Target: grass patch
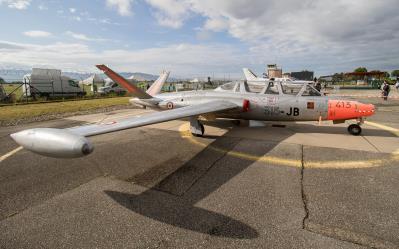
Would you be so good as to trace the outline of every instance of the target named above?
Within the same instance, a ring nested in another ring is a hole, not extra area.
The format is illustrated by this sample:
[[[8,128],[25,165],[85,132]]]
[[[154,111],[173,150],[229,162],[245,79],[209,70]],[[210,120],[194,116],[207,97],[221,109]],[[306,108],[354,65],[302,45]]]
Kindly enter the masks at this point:
[[[0,107],[0,121],[9,121],[30,118],[45,115],[52,114],[74,113],[72,112],[87,111],[102,108],[115,106],[122,105],[129,105],[129,97],[114,97],[116,98],[95,99],[89,100],[71,101],[51,103],[21,105],[7,106]]]

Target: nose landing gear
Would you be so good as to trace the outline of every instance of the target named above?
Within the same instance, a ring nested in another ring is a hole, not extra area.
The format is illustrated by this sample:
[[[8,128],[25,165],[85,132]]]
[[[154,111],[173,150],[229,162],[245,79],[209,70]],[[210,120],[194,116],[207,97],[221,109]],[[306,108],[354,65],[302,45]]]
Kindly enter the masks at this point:
[[[359,118],[358,120],[357,118],[357,124],[353,124],[349,125],[347,129],[349,133],[355,136],[359,136],[361,134],[362,130],[361,126],[360,125],[364,123],[364,119],[363,118]]]
[[[362,130],[361,126],[358,124],[353,124],[349,125],[347,129],[350,134],[355,136],[359,136],[361,134]]]

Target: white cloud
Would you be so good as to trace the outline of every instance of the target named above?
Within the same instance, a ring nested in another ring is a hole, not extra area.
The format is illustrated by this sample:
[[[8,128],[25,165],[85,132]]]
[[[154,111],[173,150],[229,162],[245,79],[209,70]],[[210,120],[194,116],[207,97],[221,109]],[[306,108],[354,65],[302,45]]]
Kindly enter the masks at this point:
[[[90,41],[90,39],[84,34],[75,33],[71,31],[67,31],[66,33],[65,31],[65,34],[74,38],[75,39],[87,41]]]
[[[0,5],[4,3],[5,4],[10,8],[21,10],[26,9],[30,5],[31,1],[32,0],[0,0]]]
[[[72,16],[71,18],[72,20],[80,22],[82,20],[80,16]]]
[[[68,31],[64,33],[66,34],[65,35],[69,36],[75,39],[85,41],[106,41],[106,39],[100,38],[91,38],[84,34],[72,32],[73,31]]]
[[[75,13],[76,11],[76,9],[74,8],[69,8],[70,13]]]
[[[107,6],[113,8],[117,8],[118,12],[121,16],[128,16],[132,14],[131,8],[133,1],[134,0],[106,0],[106,2]]]
[[[333,71],[337,68],[348,66],[353,67],[357,63],[367,64],[371,66],[381,65],[382,69],[388,65],[392,66],[392,58],[399,59],[399,51],[395,48],[399,42],[399,25],[395,25],[399,20],[399,5],[397,0],[370,0],[366,2],[359,0],[348,1],[344,0],[327,1],[321,0],[306,0],[302,1],[292,0],[230,0],[226,1],[204,0],[183,0],[179,1],[171,0],[146,0],[146,2],[156,9],[156,17],[160,25],[179,28],[192,16],[196,14],[205,18],[202,29],[213,31],[226,31],[233,37],[237,38],[249,47],[254,59],[254,63],[267,63],[276,62],[282,64],[289,70],[297,70],[307,68],[328,72]],[[386,61],[381,60],[385,57]]]
[[[24,68],[38,66],[49,66],[65,70],[82,71],[95,71],[95,65],[101,63],[105,63],[120,71],[138,71],[152,73],[157,73],[164,69],[172,70],[174,77],[208,76],[211,74],[221,77],[227,72],[237,72],[237,76],[241,76],[240,68],[242,67],[242,63],[248,63],[248,60],[233,47],[222,44],[205,45],[177,44],[167,46],[137,50],[121,49],[113,50],[95,51],[85,44],[67,43],[57,43],[46,45],[38,45],[0,41],[0,64],[6,66],[13,62],[13,67],[20,67]],[[224,63],[229,60],[228,64]]]
[[[216,17],[218,18],[211,18],[207,19],[204,25],[204,28],[208,30],[215,31],[222,31],[227,29],[229,25],[229,23],[227,19],[220,17]]]
[[[188,4],[183,1],[173,0],[146,0],[148,4],[150,4],[155,10],[154,15],[160,25],[172,28],[180,28],[185,20],[189,17],[189,8]]]
[[[52,34],[50,32],[38,30],[33,30],[29,31],[23,32],[24,35],[29,37],[36,38],[41,38],[50,37]]]
[[[11,44],[0,46],[0,60],[7,54],[9,61],[23,61],[25,57],[29,63],[45,63],[38,50],[61,47],[70,53],[62,53],[62,62],[51,53],[45,53],[49,61],[46,63],[80,68],[80,64],[91,68],[93,64],[101,62],[115,65],[122,70],[132,65],[140,70],[154,72],[153,68],[169,66],[181,75],[220,72],[241,74],[240,67],[247,66],[260,70],[265,64],[275,62],[281,65],[285,71],[311,69],[320,74],[351,70],[358,66],[365,66],[371,69],[391,70],[398,67],[399,53],[397,46],[399,42],[399,7],[396,0],[370,0],[366,3],[362,0],[337,0],[333,1],[313,0],[231,0],[227,1],[203,0],[145,0],[151,7],[151,11],[159,25],[177,29],[181,27],[193,16],[198,20],[204,20],[200,28],[195,31],[200,42],[211,41],[214,32],[226,32],[241,42],[230,43],[231,39],[222,44],[195,45],[189,44],[167,46],[142,50],[108,50],[96,52],[86,45],[78,44],[54,44],[43,47],[26,44]],[[131,15],[134,0],[106,0],[107,6],[115,9],[122,15]],[[102,39],[75,33],[75,39],[82,41],[98,41]],[[82,16],[82,20],[95,22],[99,19]],[[72,49],[82,49],[78,60]],[[14,60],[9,51],[18,51],[18,56]],[[0,0],[0,3],[7,4],[18,1]],[[27,57],[28,49],[33,49],[29,55],[38,57]],[[109,19],[104,19],[104,23],[109,23]]]
[[[41,3],[38,7],[39,10],[48,10],[48,7],[42,4]]]

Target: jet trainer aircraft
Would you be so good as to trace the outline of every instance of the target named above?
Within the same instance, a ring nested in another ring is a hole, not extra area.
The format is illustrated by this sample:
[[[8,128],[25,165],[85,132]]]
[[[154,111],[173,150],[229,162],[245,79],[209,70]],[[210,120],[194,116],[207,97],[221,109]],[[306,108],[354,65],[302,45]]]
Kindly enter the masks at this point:
[[[81,157],[89,154],[93,151],[93,147],[87,137],[127,129],[189,117],[191,133],[196,136],[204,136],[204,126],[199,120],[200,116],[205,117],[226,118],[244,120],[273,121],[308,121],[331,120],[335,123],[342,123],[346,120],[356,120],[356,123],[349,125],[348,132],[354,135],[360,135],[364,117],[373,115],[375,110],[374,106],[370,104],[364,104],[356,101],[333,99],[322,95],[309,84],[304,84],[299,87],[293,87],[277,81],[268,81],[260,92],[250,92],[247,82],[232,82],[221,86],[214,90],[202,91],[194,91],[167,93],[159,93],[163,83],[155,84],[145,92],[135,86],[130,84],[122,77],[104,65],[96,66],[121,86],[129,87],[134,98],[130,99],[131,103],[140,106],[164,111],[152,113],[139,117],[131,117],[118,122],[111,122],[85,125],[65,129],[43,128],[36,128],[21,131],[10,135],[14,140],[26,149],[45,156],[65,158]]]

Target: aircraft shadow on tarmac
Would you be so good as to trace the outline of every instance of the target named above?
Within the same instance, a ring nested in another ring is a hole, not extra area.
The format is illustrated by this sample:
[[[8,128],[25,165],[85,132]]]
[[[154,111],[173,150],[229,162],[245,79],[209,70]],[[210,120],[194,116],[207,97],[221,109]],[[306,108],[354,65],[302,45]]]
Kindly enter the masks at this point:
[[[273,122],[269,121],[265,123],[265,127],[244,127],[248,129],[267,131],[267,129],[272,128],[275,135],[275,129],[280,129],[291,134],[288,135],[293,135],[296,133],[309,133],[332,134],[334,135],[339,134],[351,136],[347,131],[347,127],[339,126],[328,126],[322,125],[312,124],[304,123],[282,122]],[[396,137],[396,135],[390,132],[384,130],[367,128],[364,126],[362,126],[362,136],[392,137]],[[212,121],[210,122],[206,122],[206,125],[214,127],[223,128],[230,128],[238,125],[232,125],[232,123],[226,120],[222,121],[220,120],[216,122]],[[284,127],[273,127],[273,125],[280,125]],[[287,138],[287,136],[285,133],[283,138]],[[213,136],[210,137],[213,138]]]
[[[307,124],[295,124],[291,125],[287,125],[287,128],[294,132],[295,133],[311,133],[332,134],[339,134],[351,136],[347,131],[347,127],[333,126],[322,126]],[[396,137],[395,135],[389,132],[384,130],[376,129],[365,128],[363,125],[362,130],[362,136],[368,136],[389,137]]]
[[[277,143],[265,143],[262,141],[258,141],[256,146],[251,146],[248,141],[244,141],[240,138],[221,136],[211,144],[175,171],[162,180],[157,185],[138,195],[112,191],[104,191],[107,195],[124,207],[136,213],[147,217],[173,226],[214,236],[242,239],[250,239],[257,238],[259,235],[255,229],[241,221],[218,213],[195,206],[196,203],[205,198],[230,180],[255,162],[254,161],[237,158],[226,153],[233,150],[258,156],[263,156],[275,147]],[[215,147],[220,149],[221,151],[214,150]]]
[[[241,144],[243,139],[228,135],[232,130],[219,137],[210,136],[210,138],[217,138],[215,141],[156,185],[139,195],[112,191],[104,191],[107,195],[124,207],[136,213],[173,226],[215,236],[244,239],[252,239],[260,236],[255,229],[239,220],[208,210],[193,205],[206,197],[251,165],[254,161],[237,158],[226,153],[233,150],[257,156],[263,156],[274,148],[278,143],[298,132],[312,133],[343,134],[347,134],[345,127],[326,127],[307,124],[293,124],[287,131],[278,134],[278,141],[265,143],[260,139],[255,147],[248,143],[245,147]],[[390,137],[395,135],[385,131],[372,129],[364,129],[365,134],[372,136],[385,136]],[[221,122],[217,123],[209,122],[207,125],[230,129],[233,125],[229,122]]]

